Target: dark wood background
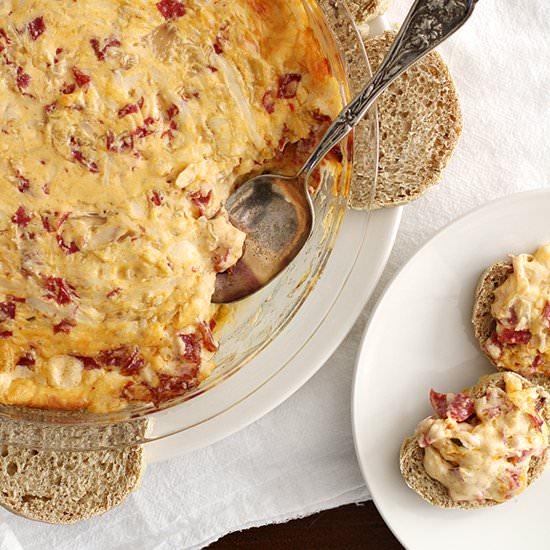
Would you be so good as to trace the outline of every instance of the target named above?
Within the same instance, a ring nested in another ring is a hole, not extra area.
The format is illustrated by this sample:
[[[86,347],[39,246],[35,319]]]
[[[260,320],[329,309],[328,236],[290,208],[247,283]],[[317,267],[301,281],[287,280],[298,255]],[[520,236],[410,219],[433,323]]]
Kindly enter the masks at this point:
[[[242,532],[230,534],[208,548],[215,550],[266,550],[270,549],[285,550],[362,550],[366,549],[385,550],[399,550],[403,548],[387,527],[371,501],[358,505],[349,505],[283,524],[250,529]]]

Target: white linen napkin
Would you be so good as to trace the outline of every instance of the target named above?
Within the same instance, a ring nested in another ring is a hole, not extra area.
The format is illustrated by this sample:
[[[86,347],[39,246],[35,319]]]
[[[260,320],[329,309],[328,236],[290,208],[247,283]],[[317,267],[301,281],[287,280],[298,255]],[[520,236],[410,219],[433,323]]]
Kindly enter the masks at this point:
[[[62,527],[33,523],[0,510],[0,550],[67,549],[130,549],[159,550],[200,548],[229,532],[263,524],[284,521],[369,497],[356,463],[351,433],[350,394],[355,354],[365,322],[374,304],[372,300],[348,337],[318,374],[289,400],[255,424],[210,447],[169,462],[148,467],[141,488],[120,507],[101,517],[74,526]],[[491,199],[518,191],[550,186],[550,3],[530,0],[479,0],[473,19],[441,50],[453,73],[461,97],[465,129],[458,149],[443,177],[443,182],[420,200],[406,208],[396,245],[377,291],[378,296],[399,267],[435,232],[458,216]],[[411,0],[397,0],[389,13],[389,21],[400,21],[411,4]]]

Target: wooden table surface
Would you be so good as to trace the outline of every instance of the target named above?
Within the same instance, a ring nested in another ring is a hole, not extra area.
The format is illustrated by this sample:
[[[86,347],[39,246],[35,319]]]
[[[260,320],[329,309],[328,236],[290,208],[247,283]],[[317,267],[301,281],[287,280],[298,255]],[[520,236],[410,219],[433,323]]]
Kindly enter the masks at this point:
[[[210,546],[210,550],[267,550],[271,549],[282,550],[357,550],[361,549],[388,550],[399,550],[403,548],[387,527],[371,501],[358,505],[350,505],[324,512],[302,519],[278,525],[271,525],[231,534]]]

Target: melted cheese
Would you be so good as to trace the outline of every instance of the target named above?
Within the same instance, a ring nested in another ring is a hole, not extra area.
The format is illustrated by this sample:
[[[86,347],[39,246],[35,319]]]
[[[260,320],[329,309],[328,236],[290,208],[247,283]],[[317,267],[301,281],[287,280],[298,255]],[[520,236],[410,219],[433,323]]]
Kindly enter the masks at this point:
[[[522,254],[512,258],[513,271],[506,280],[494,293],[495,299],[491,311],[493,317],[497,322],[496,331],[486,343],[486,349],[497,365],[529,377],[536,373],[550,376],[550,348],[548,338],[550,327],[550,267],[550,243],[539,248],[534,255]]]
[[[161,0],[4,0],[0,8],[0,196],[0,403],[107,412],[125,406],[129,400],[158,401],[185,392],[210,372],[213,343],[206,327],[217,311],[210,302],[217,272],[230,268],[241,256],[244,235],[229,223],[223,204],[237,181],[263,166],[271,166],[286,144],[301,143],[319,129],[320,116],[333,118],[340,110],[339,89],[300,2],[289,0]]]
[[[448,415],[444,418],[430,417],[422,422],[417,429],[417,435],[423,446],[427,444],[424,450],[424,467],[429,476],[439,481],[448,489],[450,497],[456,501],[483,501],[487,499],[502,502],[522,492],[527,487],[530,458],[542,455],[549,445],[549,432],[547,424],[540,416],[540,391],[535,387],[523,388],[521,378],[507,372],[505,376],[505,387],[490,386],[485,396],[474,401],[475,420],[460,422]]]

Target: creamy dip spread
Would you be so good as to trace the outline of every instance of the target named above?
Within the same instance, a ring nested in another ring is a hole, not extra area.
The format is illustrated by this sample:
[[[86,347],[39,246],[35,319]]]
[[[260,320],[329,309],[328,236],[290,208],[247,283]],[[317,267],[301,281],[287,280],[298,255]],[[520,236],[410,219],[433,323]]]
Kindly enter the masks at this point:
[[[541,414],[544,404],[540,389],[536,387],[524,387],[521,378],[511,373],[505,373],[503,382],[489,385],[485,395],[476,399],[463,394],[440,394],[432,390],[430,398],[436,414],[422,421],[417,428],[416,435],[419,446],[424,449],[424,467],[429,476],[443,484],[448,490],[450,497],[456,501],[481,501],[490,500],[502,502],[515,496],[526,488],[531,457],[542,456],[549,444],[549,428]]]
[[[216,274],[233,266],[242,254],[244,235],[230,224],[223,204],[236,183],[250,173],[286,160],[299,162],[341,108],[339,86],[310,25],[303,3],[290,0],[5,0],[0,3],[0,381],[0,403],[60,409],[87,409],[98,413],[120,409],[132,401],[161,402],[192,389],[210,373],[217,345],[213,333],[217,309],[211,303]]]
[[[494,293],[495,298],[491,312],[496,322],[495,330],[484,346],[496,365],[519,373],[527,377],[537,374],[550,375],[550,343],[548,339],[550,328],[550,243],[538,249],[534,255],[522,254],[512,258],[513,271],[506,280]]]

